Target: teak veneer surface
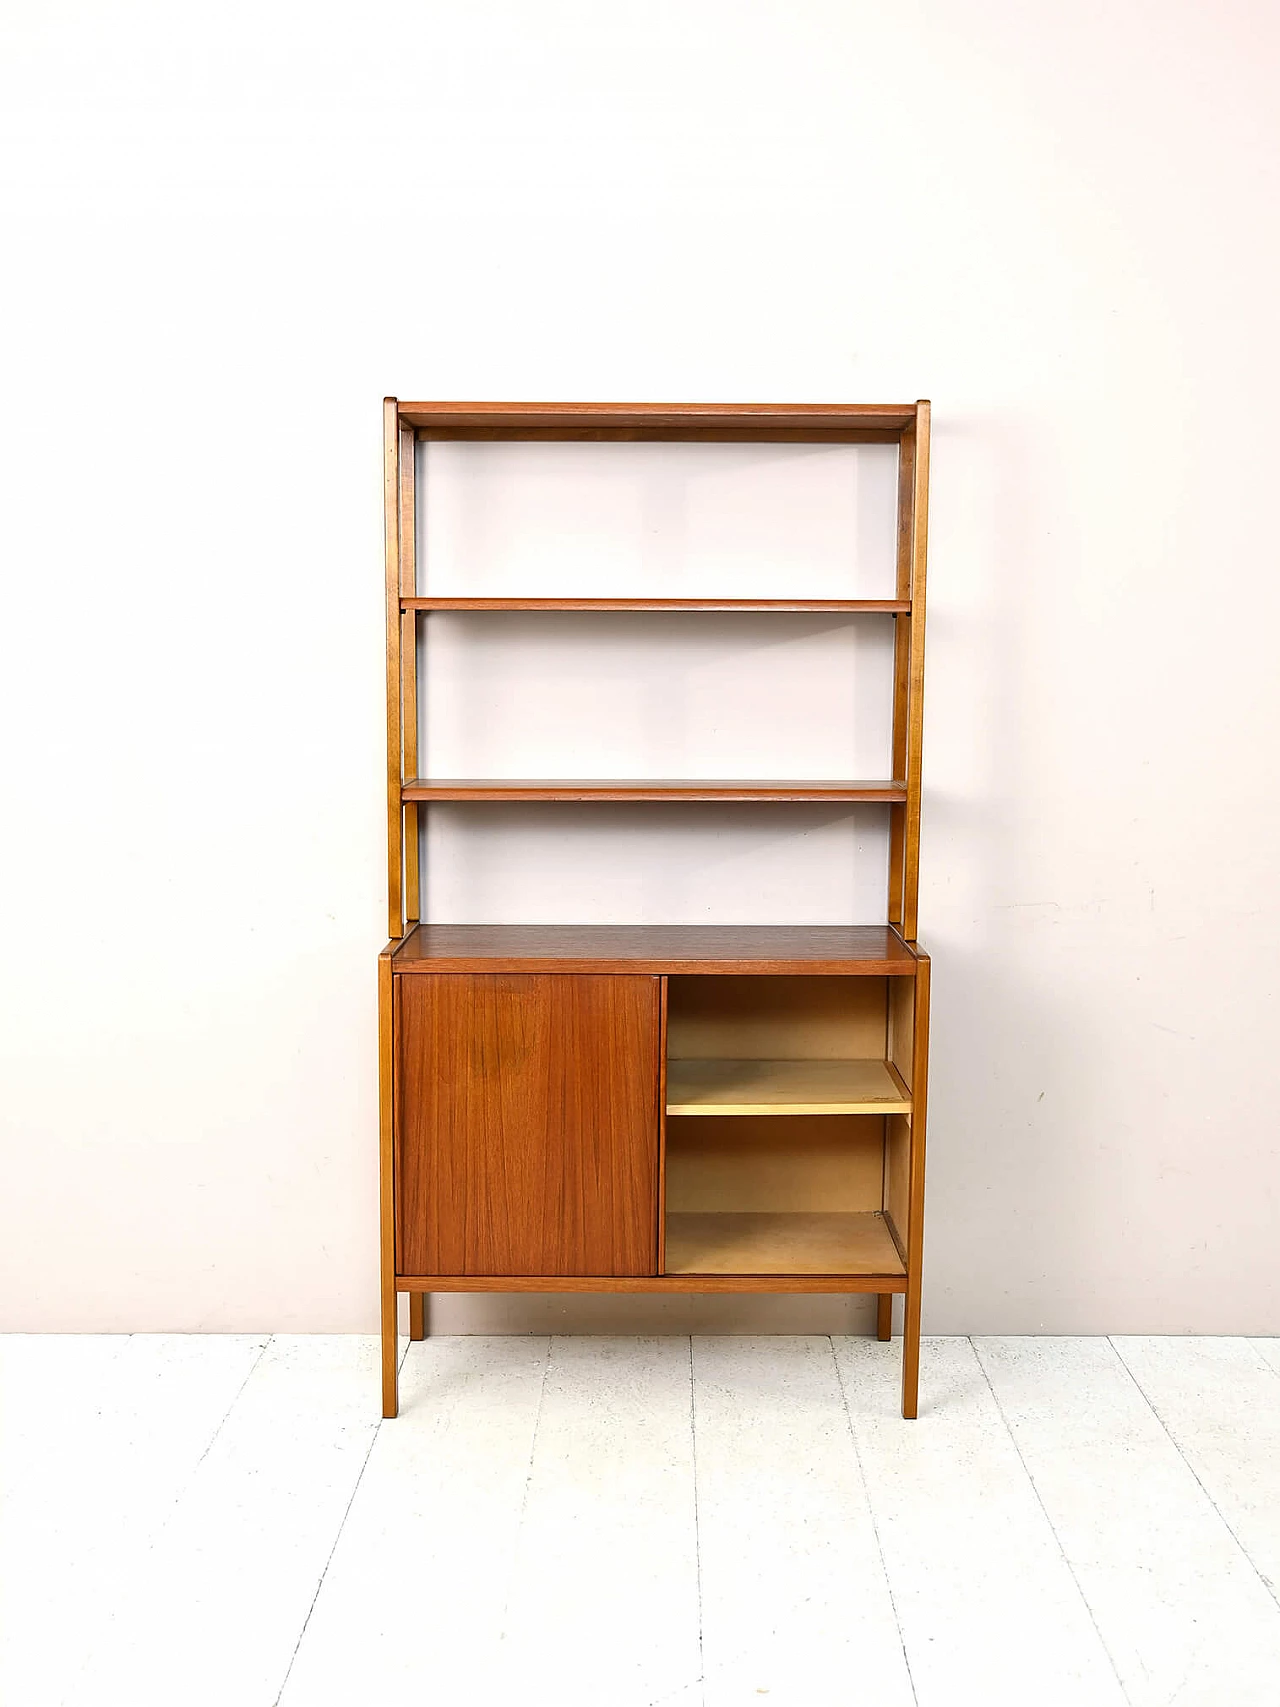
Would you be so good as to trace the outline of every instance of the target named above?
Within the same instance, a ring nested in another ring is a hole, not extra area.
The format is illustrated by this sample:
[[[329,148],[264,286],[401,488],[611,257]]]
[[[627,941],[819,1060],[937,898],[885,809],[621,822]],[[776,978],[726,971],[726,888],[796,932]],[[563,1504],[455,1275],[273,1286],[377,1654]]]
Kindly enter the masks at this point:
[[[657,977],[516,976],[487,974],[397,980],[397,1264],[400,1272],[465,1274],[651,1275],[656,1273],[660,984]]]
[[[828,1275],[837,1273],[903,1275],[903,1265],[881,1214],[874,1212],[819,1212],[773,1213],[668,1213],[666,1231],[666,1274],[708,1273],[750,1275],[814,1273]]]
[[[909,1112],[910,1100],[886,1063],[878,1060],[795,1059],[671,1059],[667,1065],[667,1115],[717,1115],[884,1114]]]
[[[404,802],[458,801],[687,802],[748,802],[752,801],[898,803],[907,801],[907,783],[900,781],[705,779],[412,779],[405,782],[400,793]]]
[[[396,974],[460,973],[495,969],[495,962],[508,972],[785,975],[822,973],[876,976],[914,976],[917,955],[890,926],[699,925],[665,924],[592,925],[418,924],[395,946],[392,964]]]

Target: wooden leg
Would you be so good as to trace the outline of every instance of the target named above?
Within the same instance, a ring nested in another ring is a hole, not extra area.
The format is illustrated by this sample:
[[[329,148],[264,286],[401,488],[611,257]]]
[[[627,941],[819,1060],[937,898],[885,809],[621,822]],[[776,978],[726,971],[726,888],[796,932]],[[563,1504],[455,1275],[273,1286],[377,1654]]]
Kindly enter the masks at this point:
[[[384,951],[378,962],[380,1122],[380,1258],[382,1415],[390,1419],[398,1415],[398,1301],[396,1289],[394,1185],[394,1114],[393,981],[389,951]]]
[[[920,1348],[921,1292],[919,1274],[909,1280],[905,1300],[903,1339],[902,1385],[902,1414],[905,1419],[915,1419],[918,1413],[919,1357]]]
[[[425,1340],[427,1332],[426,1303],[426,1293],[409,1293],[409,1313],[410,1327],[409,1336],[411,1341],[420,1341]]]
[[[892,1314],[893,1294],[878,1294],[877,1299],[877,1305],[876,1328],[878,1340],[882,1342],[890,1341],[892,1334]]]
[[[398,1414],[398,1345],[397,1296],[395,1290],[384,1287],[382,1301],[381,1331],[382,1395],[382,1413],[384,1418],[395,1418]]]
[[[907,1239],[907,1288],[905,1298],[903,1338],[903,1418],[914,1419],[918,1412],[919,1354],[921,1319],[925,1148],[931,963],[927,955],[918,950],[914,1016],[910,1173],[910,1199]]]

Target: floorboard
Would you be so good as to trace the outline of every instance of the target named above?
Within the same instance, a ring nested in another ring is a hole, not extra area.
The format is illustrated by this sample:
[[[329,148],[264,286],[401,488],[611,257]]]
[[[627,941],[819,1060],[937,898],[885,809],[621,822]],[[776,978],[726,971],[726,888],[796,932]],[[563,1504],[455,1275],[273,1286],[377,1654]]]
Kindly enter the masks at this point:
[[[101,1699],[140,1707],[172,1702],[179,1677],[184,1707],[255,1706],[275,1702],[377,1430],[377,1418],[367,1399],[377,1380],[377,1344],[372,1336],[275,1337],[259,1360],[143,1560],[86,1679]]]
[[[281,1707],[347,1707],[366,1702],[436,1702],[481,1707],[495,1705],[507,1588],[529,1482],[537,1420],[549,1363],[549,1340],[533,1336],[505,1338],[458,1337],[412,1343],[401,1369],[401,1416],[381,1425],[281,1694]],[[371,1409],[378,1395],[370,1390],[362,1396]]]
[[[914,1697],[829,1338],[701,1338],[693,1340],[698,1518],[706,1707],[735,1707],[764,1700],[778,1707],[843,1707],[858,1700],[884,1707],[909,1707]],[[882,1360],[894,1361],[890,1347],[880,1347]]]
[[[265,1336],[0,1336],[0,1701],[12,1707],[116,1707],[121,1697],[104,1693],[95,1676],[103,1656],[128,1622],[128,1606],[152,1548],[268,1344]]]
[[[518,1539],[508,1578],[501,1642],[504,1671],[493,1699],[542,1707],[601,1707],[603,1679],[609,1707],[637,1707],[698,1701],[699,1638],[689,1342],[682,1338],[582,1338],[554,1338]]]
[[[1113,1667],[968,1340],[927,1340],[923,1346],[920,1420],[905,1425],[899,1413],[899,1361],[873,1340],[838,1339],[834,1344],[920,1707],[953,1707],[960,1702],[1006,1707],[1122,1707],[1125,1699]]]
[[[1124,1338],[1113,1341],[1118,1353],[1182,1457],[1275,1598],[1280,1596],[1280,1356],[1273,1364],[1276,1342],[1229,1338]]]
[[[1108,1339],[978,1339],[978,1356],[1133,1707],[1223,1707],[1274,1707],[1280,1678],[1280,1613]],[[1177,1363],[1190,1358],[1181,1342],[1167,1342]]]
[[[925,1340],[920,1420],[899,1418],[899,1346],[864,1337],[437,1337],[406,1349],[400,1419],[381,1423],[372,1337],[66,1336],[0,1338],[0,1693],[4,1707],[345,1707],[367,1701],[464,1703],[468,1707],[741,1707],[764,1700],[795,1707],[1026,1707],[1275,1707],[1280,1666],[1280,1341],[1190,1338]]]

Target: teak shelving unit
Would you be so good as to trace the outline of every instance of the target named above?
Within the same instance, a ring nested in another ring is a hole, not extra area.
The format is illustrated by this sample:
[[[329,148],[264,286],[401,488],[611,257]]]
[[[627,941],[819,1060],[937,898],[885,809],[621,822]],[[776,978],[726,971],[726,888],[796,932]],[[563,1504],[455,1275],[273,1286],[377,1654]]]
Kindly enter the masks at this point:
[[[916,943],[930,405],[880,406],[414,403],[385,400],[389,943],[379,958],[383,1415],[397,1414],[397,1293],[410,1294],[410,1336],[425,1336],[425,1296],[432,1291],[813,1292],[877,1294],[877,1335],[890,1338],[893,1294],[904,1293],[902,1415],[917,1415],[930,961]],[[439,779],[419,777],[417,625],[431,611],[870,612],[894,623],[892,774],[888,780]],[[892,599],[431,598],[417,586],[415,439],[890,443],[898,445],[896,596]],[[879,802],[890,815],[887,923],[877,926],[431,925],[420,918],[419,813],[436,801]]]

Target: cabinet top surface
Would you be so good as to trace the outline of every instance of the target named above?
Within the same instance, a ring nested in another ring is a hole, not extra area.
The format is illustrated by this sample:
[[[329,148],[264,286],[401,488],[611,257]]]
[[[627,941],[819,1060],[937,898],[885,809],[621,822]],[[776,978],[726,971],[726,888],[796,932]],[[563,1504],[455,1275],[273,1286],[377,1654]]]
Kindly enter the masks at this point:
[[[922,954],[887,926],[693,925],[417,925],[392,949],[395,973],[467,972],[664,973],[755,973],[912,975]]]

